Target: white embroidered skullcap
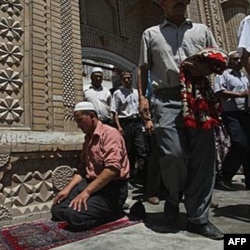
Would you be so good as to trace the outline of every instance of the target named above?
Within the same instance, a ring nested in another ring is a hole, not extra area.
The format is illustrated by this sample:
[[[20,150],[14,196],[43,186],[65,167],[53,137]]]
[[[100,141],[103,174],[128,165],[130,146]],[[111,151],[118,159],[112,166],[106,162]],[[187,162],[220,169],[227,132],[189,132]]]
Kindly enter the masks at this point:
[[[104,73],[103,72],[103,71],[101,67],[93,67],[91,73],[92,74],[96,72]]]
[[[93,105],[92,103],[88,102],[84,101],[86,102],[80,102],[75,105],[74,112],[79,111],[95,111],[96,113],[96,110]]]
[[[234,54],[239,52],[237,51],[232,51],[227,54],[230,56]]]

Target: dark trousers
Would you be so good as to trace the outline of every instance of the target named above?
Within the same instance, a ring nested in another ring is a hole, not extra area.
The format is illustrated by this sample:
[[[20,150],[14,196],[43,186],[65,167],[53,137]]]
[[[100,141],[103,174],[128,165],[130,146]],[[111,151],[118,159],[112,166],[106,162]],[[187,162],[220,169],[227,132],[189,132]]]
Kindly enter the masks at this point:
[[[246,187],[250,188],[250,117],[249,113],[242,111],[236,111],[234,112],[224,112],[222,115],[223,122],[228,133],[231,141],[231,145],[222,165],[222,171],[223,179],[230,181],[237,172],[242,164],[244,172],[245,178]]]
[[[150,139],[150,149],[149,158],[147,166],[147,173],[146,192],[146,197],[149,198],[153,196],[158,196],[160,195],[161,183],[161,176],[160,172],[159,159],[158,154],[160,149],[159,148],[157,144],[157,141],[154,133],[153,133]]]
[[[223,181],[222,172],[221,167],[222,169],[222,164],[226,155],[227,154],[231,144],[229,136],[227,132],[223,123],[219,126],[214,128],[215,135],[216,153],[216,183],[221,183],[219,182]]]
[[[115,215],[117,215],[122,211],[122,207],[127,197],[128,191],[127,184],[127,180],[114,180],[109,183],[103,188],[89,197],[87,204],[88,209],[86,212],[83,207],[80,212],[73,210],[73,208],[69,207],[70,202],[81,192],[85,189],[88,184],[86,180],[82,180],[75,188],[73,188],[69,195],[65,200],[58,204],[52,206],[51,211],[52,215],[52,219],[58,221],[67,221],[72,229],[81,230],[86,230],[116,219]]]
[[[151,112],[155,127],[154,131],[159,149],[158,158],[162,180],[167,192],[167,205],[179,206],[180,198],[180,192],[184,192],[184,203],[187,211],[188,219],[191,223],[202,224],[208,222],[208,213],[214,185],[215,175],[215,151],[214,134],[213,130],[194,129],[185,127],[181,110],[182,104],[179,100],[179,95],[176,99],[171,96],[165,95],[152,96],[151,101]]]
[[[120,123],[123,129],[124,133],[124,138],[130,164],[131,172],[131,177],[133,178],[134,173],[135,169],[135,164],[137,161],[138,167],[141,171],[146,163],[147,156],[147,153],[145,145],[144,134],[143,134],[141,121],[138,119],[120,119]]]

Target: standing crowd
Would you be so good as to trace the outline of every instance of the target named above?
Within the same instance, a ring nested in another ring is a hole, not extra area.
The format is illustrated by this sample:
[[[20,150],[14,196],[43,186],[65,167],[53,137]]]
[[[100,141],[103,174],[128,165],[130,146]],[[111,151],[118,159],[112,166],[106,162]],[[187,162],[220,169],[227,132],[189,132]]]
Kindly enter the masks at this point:
[[[160,2],[165,14],[165,18],[162,24],[146,29],[142,35],[136,88],[133,84],[132,72],[121,72],[121,86],[112,93],[102,85],[103,75],[102,68],[94,66],[91,76],[91,87],[84,92],[84,100],[75,106],[74,117],[78,127],[86,134],[78,170],[69,184],[56,195],[51,211],[53,220],[66,220],[72,230],[86,230],[121,216],[129,188],[140,181],[144,189],[145,199],[152,204],[159,204],[160,195],[164,194],[166,223],[173,227],[178,219],[180,201],[184,202],[187,215],[187,230],[215,240],[223,239],[224,234],[209,221],[209,209],[215,184],[226,190],[233,190],[232,179],[242,166],[245,177],[245,188],[250,191],[250,117],[249,110],[250,40],[250,16],[246,17],[240,25],[238,34],[239,44],[235,51],[226,54],[217,44],[212,33],[206,25],[193,22],[185,16],[189,0],[161,0]],[[215,132],[219,126],[230,139],[230,146],[221,160],[221,167],[214,168],[218,151],[215,142],[217,136]],[[211,83],[211,74],[215,74],[214,83]],[[248,75],[243,74],[243,66]]]

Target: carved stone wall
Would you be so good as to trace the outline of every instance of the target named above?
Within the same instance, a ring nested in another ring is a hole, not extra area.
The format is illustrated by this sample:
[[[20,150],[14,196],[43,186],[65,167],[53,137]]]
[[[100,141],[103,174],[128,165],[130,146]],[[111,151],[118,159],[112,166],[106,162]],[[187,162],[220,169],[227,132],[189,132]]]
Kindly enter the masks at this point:
[[[79,15],[78,1],[62,0],[49,0],[35,1],[13,0],[0,0],[0,12],[1,16],[0,23],[0,120],[1,128],[11,129],[15,128],[20,129],[39,131],[75,131],[75,127],[67,120],[72,114],[72,108],[76,102],[82,100],[82,73],[80,36]]]
[[[188,10],[188,14],[193,21],[205,23],[211,29],[219,45],[226,51],[235,50],[237,45],[237,30],[240,22],[248,13],[249,0],[241,0],[237,1],[231,0],[213,0],[197,1],[191,0]]]
[[[0,88],[0,124],[3,126],[10,126],[22,124],[24,123],[23,115],[24,111],[23,105],[24,103],[23,79],[22,75],[24,51],[23,44],[24,34],[23,19],[23,6],[20,0],[11,1],[5,0],[0,0],[0,11],[1,15],[0,22]]]
[[[44,216],[48,216],[52,200],[56,192],[60,189],[60,185],[65,185],[69,175],[77,165],[79,161],[79,153],[85,136],[81,133],[70,133],[66,134],[62,132],[52,132],[45,135],[39,132],[26,131],[22,133],[15,131],[9,132],[5,131],[0,133],[1,144],[0,145],[0,211],[0,225],[3,223],[16,223],[22,221],[35,219]],[[68,170],[67,169],[59,174],[56,174],[58,167],[67,166]]]
[[[0,172],[1,176],[0,197],[1,204],[0,209],[0,222],[10,224],[10,223],[14,224],[21,221],[31,220],[43,217],[44,216],[48,217],[53,197],[58,190],[53,183],[53,171],[62,166],[66,166],[73,171],[72,166],[76,165],[79,160],[78,155],[78,151],[65,151],[60,153],[56,152],[48,152],[26,153],[25,155],[21,153],[17,153],[9,155],[5,155],[5,163],[1,162]],[[59,175],[54,174],[54,182],[62,184],[61,180],[67,180],[67,172],[64,171]],[[4,155],[0,155],[2,159]]]
[[[241,0],[237,1],[228,0],[226,1],[221,1],[222,3],[221,4],[223,12],[223,16],[225,24],[226,30],[226,38],[225,42],[227,45],[228,51],[232,51],[237,49],[237,38],[236,40],[237,34],[237,29],[241,21],[246,15],[248,13],[249,1],[245,0]]]
[[[82,132],[78,130],[73,120],[73,108],[75,103],[83,99],[82,86],[82,65],[79,11],[79,2],[75,0],[43,0],[39,1],[15,0],[0,0],[0,184],[0,222],[13,223],[30,218],[38,217],[49,210],[53,196],[52,172],[60,166],[65,165],[71,168],[75,167],[82,144],[84,138]]]

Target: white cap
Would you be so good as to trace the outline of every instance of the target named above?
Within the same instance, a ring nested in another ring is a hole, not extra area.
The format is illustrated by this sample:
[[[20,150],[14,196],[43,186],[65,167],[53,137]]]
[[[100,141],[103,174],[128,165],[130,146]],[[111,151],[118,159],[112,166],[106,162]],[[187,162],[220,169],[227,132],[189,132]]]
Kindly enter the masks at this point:
[[[239,52],[237,51],[232,51],[227,54],[230,56],[234,54]]]
[[[96,110],[93,105],[92,103],[88,102],[80,102],[76,104],[74,110],[74,112],[79,111],[95,111],[96,113]]]
[[[103,71],[101,67],[93,67],[91,73],[92,74],[96,72],[104,73],[103,72]]]

